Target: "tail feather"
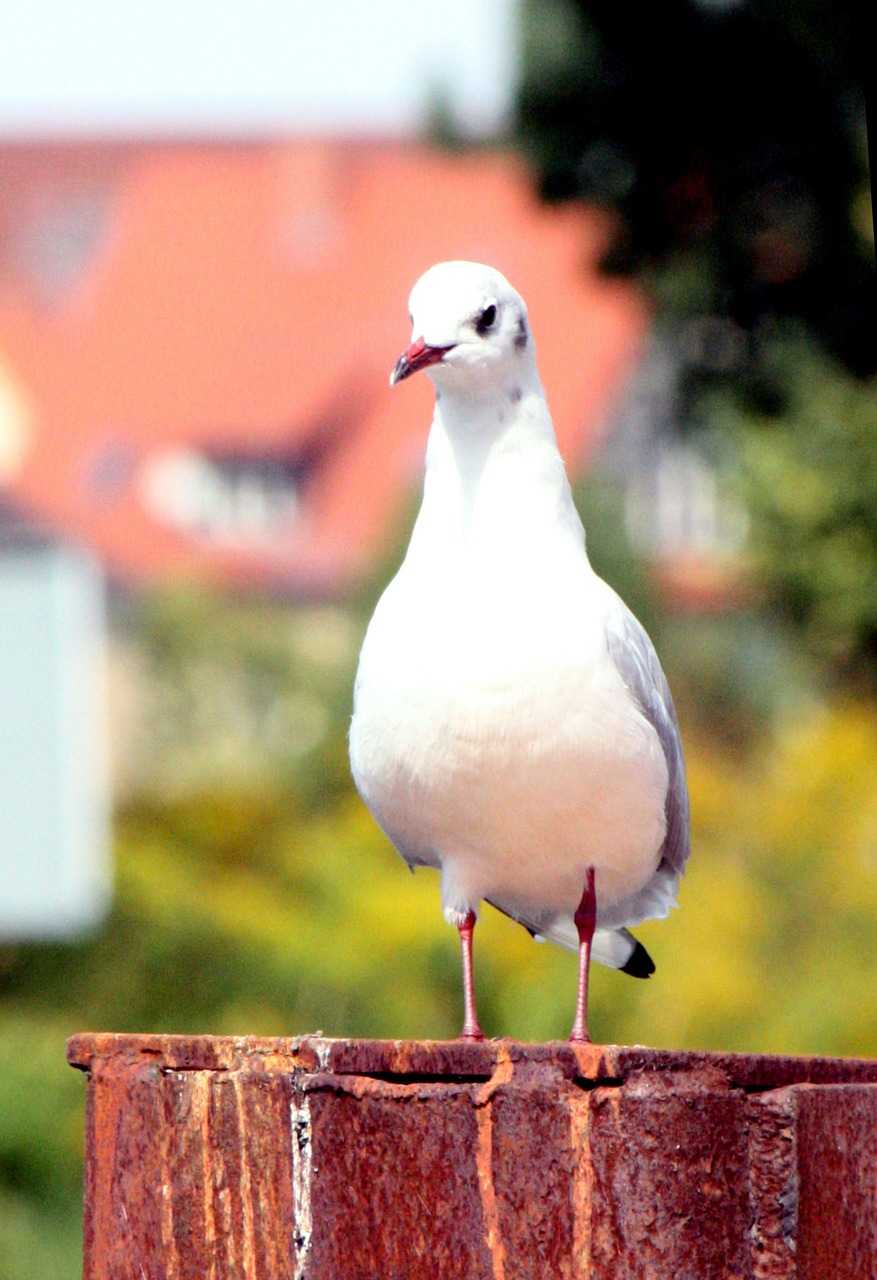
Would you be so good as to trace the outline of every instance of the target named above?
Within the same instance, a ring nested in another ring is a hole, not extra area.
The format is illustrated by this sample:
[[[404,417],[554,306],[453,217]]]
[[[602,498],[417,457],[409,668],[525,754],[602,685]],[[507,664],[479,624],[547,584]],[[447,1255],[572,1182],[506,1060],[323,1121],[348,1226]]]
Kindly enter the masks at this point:
[[[597,928],[594,933],[591,955],[592,960],[605,966],[617,969],[633,977],[648,978],[655,970],[655,965],[645,947],[625,927],[615,928]],[[537,941],[550,941],[570,951],[577,952],[579,948],[578,932],[572,917],[560,917],[547,924],[537,926],[488,899],[495,908],[521,924]]]
[[[612,929],[597,928],[594,934],[591,955],[593,961],[638,978],[648,978],[655,970],[655,965],[646,949],[626,928]],[[579,946],[578,932],[572,919],[563,918],[540,930],[540,936],[572,951],[577,951]]]
[[[622,972],[634,977],[644,979],[650,977],[655,971],[655,964],[645,947],[637,940],[630,935],[635,945],[632,953],[627,962],[620,967]]]

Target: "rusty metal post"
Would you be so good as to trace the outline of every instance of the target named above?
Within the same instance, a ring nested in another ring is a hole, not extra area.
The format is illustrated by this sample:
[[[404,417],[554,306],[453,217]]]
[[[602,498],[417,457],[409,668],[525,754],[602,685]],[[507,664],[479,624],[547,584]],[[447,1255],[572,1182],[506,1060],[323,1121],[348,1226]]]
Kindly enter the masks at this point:
[[[68,1060],[88,1073],[84,1280],[670,1280],[866,1280],[877,1275],[877,1061],[787,1058],[559,1044],[397,1042],[80,1035],[68,1043]]]

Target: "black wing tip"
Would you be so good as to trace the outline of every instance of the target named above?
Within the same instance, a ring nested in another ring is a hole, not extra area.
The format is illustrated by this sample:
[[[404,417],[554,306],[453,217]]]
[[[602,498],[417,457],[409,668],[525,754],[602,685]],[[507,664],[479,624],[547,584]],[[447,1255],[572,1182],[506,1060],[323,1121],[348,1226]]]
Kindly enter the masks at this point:
[[[631,955],[623,966],[621,966],[621,971],[633,977],[647,980],[655,971],[655,964],[646,949],[640,942],[635,940],[635,946]]]

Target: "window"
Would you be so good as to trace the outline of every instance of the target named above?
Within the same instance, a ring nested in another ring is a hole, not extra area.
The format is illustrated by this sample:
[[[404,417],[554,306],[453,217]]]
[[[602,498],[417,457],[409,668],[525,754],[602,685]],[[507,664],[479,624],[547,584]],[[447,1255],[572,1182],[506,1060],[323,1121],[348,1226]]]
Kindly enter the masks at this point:
[[[151,515],[160,522],[224,545],[256,545],[282,538],[299,515],[304,465],[293,458],[285,456],[208,453],[180,446],[157,453],[147,463],[141,476],[141,497]]]

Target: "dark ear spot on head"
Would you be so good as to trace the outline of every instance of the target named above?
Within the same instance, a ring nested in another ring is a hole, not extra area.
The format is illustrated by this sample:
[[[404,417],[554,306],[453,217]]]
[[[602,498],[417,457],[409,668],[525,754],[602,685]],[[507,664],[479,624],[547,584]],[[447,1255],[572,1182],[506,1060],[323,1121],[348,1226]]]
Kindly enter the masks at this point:
[[[528,342],[528,334],[526,322],[523,316],[519,316],[517,330],[514,341],[515,347],[519,350],[524,350]]]
[[[476,332],[481,336],[485,336],[487,332],[492,328],[497,316],[497,305],[491,302],[476,318],[475,324]]]

